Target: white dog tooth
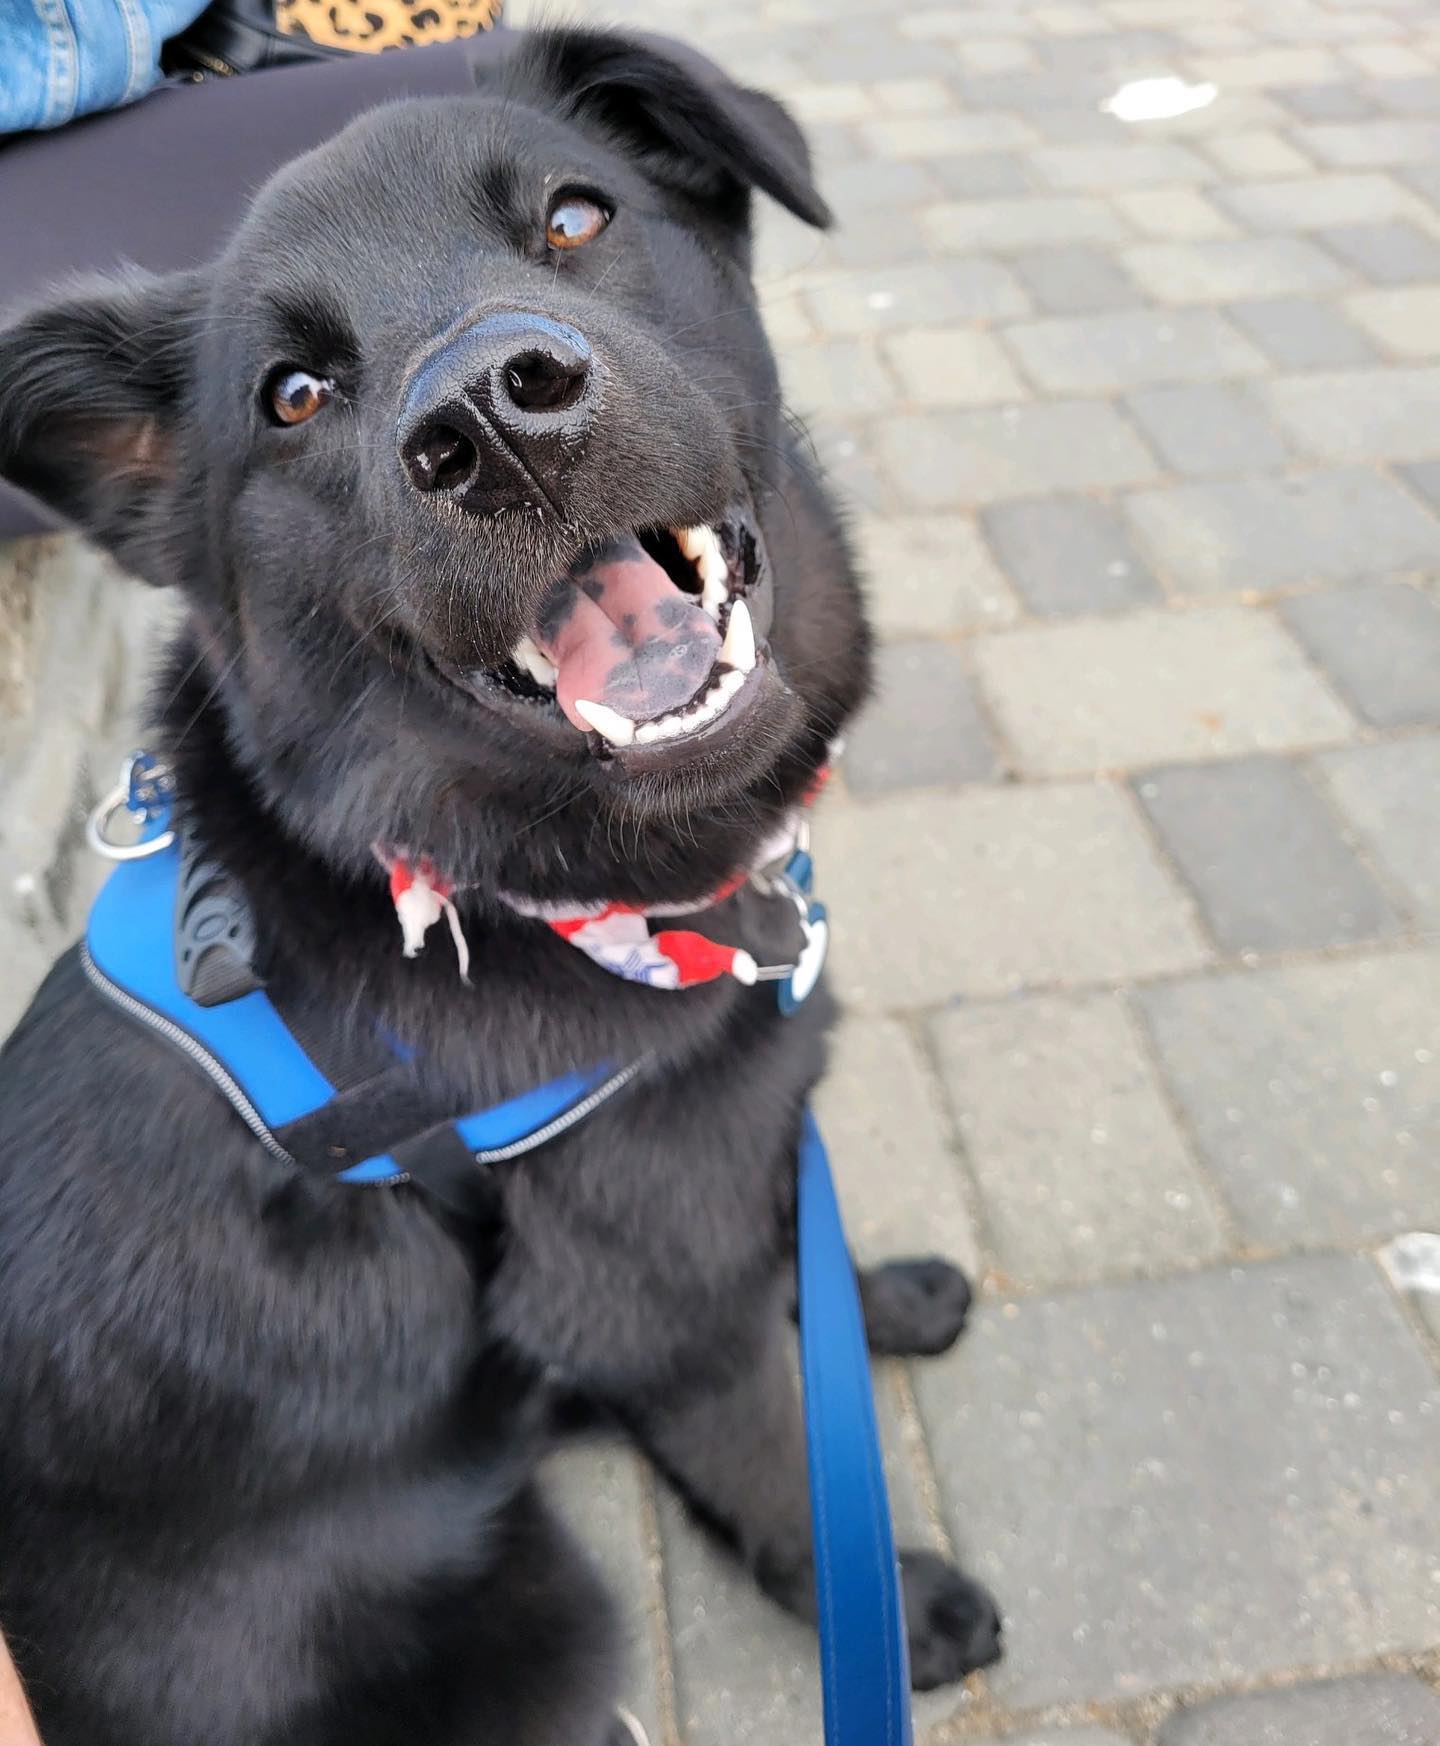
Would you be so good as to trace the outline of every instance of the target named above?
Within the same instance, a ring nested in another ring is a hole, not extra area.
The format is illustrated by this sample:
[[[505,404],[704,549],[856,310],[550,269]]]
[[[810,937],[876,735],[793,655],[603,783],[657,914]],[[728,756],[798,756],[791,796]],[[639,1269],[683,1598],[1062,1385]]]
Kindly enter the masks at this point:
[[[618,747],[626,747],[636,740],[637,732],[634,722],[606,706],[585,700],[576,700],[574,707],[576,712],[598,733],[610,743]],[[644,737],[642,729],[640,737]]]
[[[713,527],[701,526],[673,530],[682,551],[696,569],[701,583],[701,602],[704,609],[718,622],[719,611],[728,597],[727,579],[728,567]]]
[[[726,702],[733,698],[744,685],[747,675],[739,670],[735,670],[725,675],[719,684]]]
[[[743,599],[737,599],[731,608],[726,632],[719,658],[744,674],[752,671],[756,664],[756,648],[752,620],[747,606]]]
[[[729,589],[723,577],[716,580],[707,580],[702,583],[701,600],[702,607],[718,625],[721,610],[729,599]]]
[[[556,668],[527,633],[521,637],[512,651],[512,660],[538,684],[548,689],[554,689],[556,682]]]

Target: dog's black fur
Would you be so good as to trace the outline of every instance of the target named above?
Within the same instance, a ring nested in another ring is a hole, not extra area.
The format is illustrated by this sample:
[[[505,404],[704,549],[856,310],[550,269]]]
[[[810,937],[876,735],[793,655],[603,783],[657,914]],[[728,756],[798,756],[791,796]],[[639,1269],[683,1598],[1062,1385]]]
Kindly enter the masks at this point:
[[[587,1063],[654,1058],[642,1084],[503,1177],[505,1240],[497,1259],[413,1190],[344,1189],[273,1161],[181,1057],[107,1005],[65,958],[0,1057],[0,1618],[51,1746],[597,1746],[607,1738],[618,1679],[609,1604],[534,1489],[556,1381],[619,1418],[785,1606],[813,1612],[804,1457],[787,1342],[794,1157],[799,1111],[823,1064],[824,996],[782,1021],[770,992],[725,982],[676,996],[626,985],[493,897],[675,899],[718,887],[805,789],[867,683],[867,629],[835,513],[786,428],[748,274],[751,189],[824,223],[800,136],[778,105],[618,38],[563,32],[526,40],[472,100],[405,103],[373,113],[272,182],[215,266],[182,278],[86,287],[0,332],[0,471],[63,510],[142,577],[181,588],[189,610],[160,695],[158,743],[174,761],[187,824],[249,892],[269,981],[416,1044],[429,1092],[458,1114]],[[714,521],[737,499],[751,504],[768,552],[768,633],[778,675],[736,747],[651,775],[550,744],[444,682],[439,664],[496,662],[585,543],[634,527]],[[608,369],[606,406],[557,506],[484,518],[435,507],[408,488],[395,458],[396,409],[416,359],[442,333],[487,308],[540,309],[583,330]],[[906,1560],[916,1683],[951,1680],[998,1653],[998,1623],[985,1593],[930,1553]],[[370,843],[420,843],[460,879],[476,985],[463,987],[447,947],[406,962]],[[872,1341],[881,1350],[940,1350],[960,1330],[968,1295],[953,1269],[883,1268],[863,1281]],[[279,362],[335,376],[338,398],[304,427],[267,424],[258,386]],[[614,220],[586,249],[545,249],[546,200],[563,183],[603,194]]]

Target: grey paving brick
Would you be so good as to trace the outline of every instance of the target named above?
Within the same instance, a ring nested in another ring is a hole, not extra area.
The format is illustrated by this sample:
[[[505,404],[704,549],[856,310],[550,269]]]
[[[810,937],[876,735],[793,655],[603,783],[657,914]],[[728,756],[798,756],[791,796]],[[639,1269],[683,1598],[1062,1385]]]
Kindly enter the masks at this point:
[[[1111,257],[1092,248],[1072,247],[1033,250],[1014,259],[1014,268],[1042,309],[1059,313],[1093,311],[1130,306],[1141,300],[1137,288]]]
[[[1237,179],[1260,179],[1307,173],[1313,168],[1312,162],[1278,133],[1262,129],[1216,133],[1203,142],[1206,153],[1225,175]]]
[[[1264,1244],[1353,1243],[1412,1229],[1436,1229],[1440,1214],[1440,1175],[1433,1166],[1440,1135],[1440,1050],[1436,1049],[1435,1013],[1440,1009],[1440,953],[1414,952],[1218,975],[1149,988],[1139,996],[1170,1084],[1187,1113],[1193,1135],[1250,1239]]]
[[[986,250],[1001,254],[1040,247],[1116,243],[1132,240],[1127,226],[1109,203],[1093,196],[1049,196],[1037,194],[1015,199],[965,200],[933,206],[927,214],[934,248],[955,253]]]
[[[1396,219],[1413,221],[1423,228],[1435,226],[1436,214],[1414,191],[1388,176],[1377,173],[1333,173],[1312,177],[1248,183],[1214,190],[1213,197],[1238,220],[1256,230],[1300,231],[1364,223],[1378,223]]]
[[[1431,163],[1409,166],[1398,171],[1397,177],[1409,190],[1413,190],[1430,209],[1440,206],[1440,160]]]
[[[843,222],[862,230],[872,209],[912,205],[936,197],[944,190],[927,164],[866,158],[830,169],[822,178],[823,193]]]
[[[982,526],[1005,571],[1030,609],[1044,617],[1113,610],[1157,599],[1160,591],[1113,512],[1090,498],[1022,500],[996,505],[982,512]]]
[[[576,1536],[598,1564],[620,1608],[625,1629],[626,1653],[625,1702],[656,1740],[663,1738],[657,1619],[658,1580],[642,1519],[642,1495],[645,1482],[638,1456],[628,1447],[606,1443],[573,1447],[546,1465],[546,1489]]]
[[[886,793],[905,788],[989,780],[998,773],[995,754],[959,651],[952,646],[925,641],[884,644],[876,654],[876,699],[847,735],[846,782],[855,793]]]
[[[1412,490],[1433,508],[1440,510],[1440,460],[1399,466],[1394,469],[1395,473],[1405,480]]]
[[[1419,79],[1429,83],[1433,78],[1433,62],[1403,42],[1378,41],[1371,43],[1356,43],[1345,50],[1346,59],[1370,75],[1381,88],[1391,80]]]
[[[1192,67],[1196,77],[1213,82],[1223,89],[1266,89],[1294,85],[1305,86],[1340,79],[1345,71],[1333,55],[1323,48],[1285,45],[1266,48],[1238,55],[1194,57]]]
[[[1111,407],[1087,401],[1060,401],[1044,404],[899,417],[880,423],[876,447],[905,505],[921,509],[944,508],[1046,493],[1110,488],[1149,481],[1157,472],[1154,461],[1129,425]]]
[[[1283,235],[1232,240],[1143,243],[1121,251],[1121,259],[1129,273],[1152,298],[1165,303],[1210,303],[1297,295],[1320,296],[1349,284],[1351,276],[1305,237]]]
[[[1126,407],[1156,451],[1173,471],[1184,474],[1207,475],[1273,469],[1288,461],[1289,451],[1275,430],[1242,391],[1225,385],[1198,384],[1140,390],[1126,398]]]
[[[847,1016],[832,1035],[829,1066],[815,1099],[816,1113],[830,1152],[851,1249],[866,1266],[899,1256],[941,1254],[975,1273],[980,1261],[958,1161],[950,1152],[944,1133],[944,1111],[914,1037],[893,1018]]]
[[[1340,226],[1318,232],[1318,237],[1330,250],[1373,282],[1384,284],[1398,284],[1440,279],[1440,242],[1408,223],[1392,223]]]
[[[1209,380],[1259,373],[1266,367],[1262,355],[1218,314],[1209,310],[1138,310],[1052,318],[1013,325],[1004,336],[1029,376],[1047,391],[1062,393],[1105,393],[1149,383]]]
[[[1326,83],[1309,86],[1291,86],[1275,92],[1275,99],[1300,120],[1312,122],[1337,122],[1367,119],[1376,113],[1375,104],[1366,94],[1351,84]]]
[[[916,1371],[916,1387],[945,1501],[979,1575],[994,1583],[1013,1620],[1006,1661],[987,1676],[990,1691],[1009,1705],[1115,1700],[1190,1682],[1206,1685],[1432,1642],[1440,1622],[1433,1516],[1440,1503],[1440,1476],[1433,1458],[1440,1394],[1390,1291],[1365,1259],[1316,1257],[985,1307],[956,1353]],[[1311,1746],[1302,1734],[1284,1746]]]
[[[1316,764],[1342,813],[1366,844],[1370,854],[1404,895],[1408,908],[1427,926],[1440,928],[1440,740],[1429,736],[1350,748],[1319,756]]]
[[[894,406],[895,388],[872,341],[863,339],[829,341],[809,347],[787,346],[781,354],[782,375],[787,401],[803,416],[818,412],[836,412],[846,416],[886,410]]]
[[[1366,84],[1364,93],[1382,109],[1392,113],[1406,115],[1440,115],[1440,78],[1432,72],[1425,76],[1409,78],[1378,78]]]
[[[1002,1739],[968,1740],[966,1746],[1132,1746],[1129,1739],[1107,1728],[1082,1726],[1079,1727],[1008,1734]]]
[[[1363,290],[1342,300],[1346,314],[1382,350],[1394,356],[1409,360],[1431,359],[1440,354],[1440,285],[1417,284]]]
[[[1280,1690],[1221,1697],[1175,1713],[1160,1729],[1159,1746],[1314,1746],[1421,1746],[1440,1737],[1440,1696],[1412,1675],[1384,1672],[1289,1687]]]
[[[809,435],[823,474],[846,510],[860,510],[873,513],[889,505],[890,489],[877,472],[864,442],[861,427],[842,423],[835,413],[822,417],[809,427]]]
[[[1031,189],[1031,178],[1018,157],[1002,153],[973,153],[951,158],[929,159],[926,166],[929,173],[941,182],[949,195],[961,200],[983,200],[1024,194]]]
[[[976,664],[991,708],[1023,771],[1035,775],[1084,774],[1227,754],[1286,749],[1347,739],[1352,731],[1349,717],[1312,674],[1296,646],[1268,616],[1245,608],[1220,606],[1179,613],[1147,610],[1120,617],[1018,629],[986,640],[975,649]]]
[[[820,1683],[814,1636],[807,1626],[768,1602],[737,1563],[704,1539],[669,1496],[661,1496],[661,1523],[666,1556],[665,1569],[675,1668],[677,1718],[686,1746],[770,1746],[779,1739],[800,1746],[823,1746]]]
[[[1325,802],[1295,765],[1268,757],[1151,770],[1133,784],[1163,843],[1196,894],[1210,930],[1222,947],[1231,952],[1316,948],[1391,935],[1402,930],[1404,922],[1346,841]]]
[[[1440,125],[1423,119],[1381,118],[1376,120],[1318,124],[1296,128],[1294,136],[1304,150],[1322,164],[1340,168],[1384,168],[1420,162],[1440,155]]]
[[[983,1200],[986,1219],[1001,1270],[1011,1280],[1027,1286],[1091,1280],[1112,1272],[1156,1269],[1215,1256],[1222,1248],[1221,1229],[1208,1191],[1186,1150],[1123,1003],[1110,993],[1074,998],[1032,997],[953,1010],[934,1020],[936,1042],[950,1099]]]
[[[995,112],[962,113],[889,119],[862,124],[860,132],[869,149],[878,156],[902,159],[951,157],[969,152],[1003,152],[1034,144],[1035,134],[1019,117]]]
[[[884,341],[884,350],[900,382],[904,398],[923,406],[994,404],[1028,399],[1029,391],[1005,352],[990,334],[966,329],[923,328],[895,335]]]
[[[1220,212],[1205,195],[1190,187],[1135,190],[1115,193],[1111,203],[1131,221],[1142,234],[1162,239],[1199,240],[1239,236],[1239,230],[1233,220]]]
[[[1046,111],[1098,104],[1115,86],[1109,74],[1076,75],[1037,67],[1036,69],[994,74],[962,74],[955,83],[962,105],[975,108],[1015,110],[1030,116]]]
[[[1041,65],[1075,76],[1096,72],[1121,78],[1137,66],[1169,60],[1180,46],[1173,35],[1156,30],[1120,27],[1097,7],[1053,4],[1035,9],[1034,15],[1047,34],[1035,44]]]
[[[1032,152],[1029,160],[1042,182],[1056,189],[1070,191],[1099,191],[1158,185],[1180,185],[1210,181],[1214,173],[1202,157],[1185,146],[1162,141],[1123,140],[1111,145],[1077,145],[1040,147]]]
[[[1440,608],[1431,595],[1402,583],[1341,590],[1294,599],[1282,605],[1286,621],[1356,709],[1377,726],[1392,727],[1440,722]]]
[[[802,62],[809,77],[825,80],[865,82],[882,78],[924,77],[934,71],[934,56],[923,44],[904,41],[891,32],[880,33],[858,42],[852,35],[848,41],[824,31],[812,31],[804,45]],[[722,44],[717,51],[725,52]]]
[[[864,517],[856,528],[871,615],[882,634],[935,633],[1007,624],[1017,616],[1018,605],[972,521],[957,515]]]
[[[1440,525],[1397,486],[1374,473],[1356,468],[1277,479],[1253,478],[1233,482],[1178,485],[1135,494],[1125,501],[1125,511],[1139,550],[1178,593],[1194,595],[1273,589],[1309,581],[1345,581],[1440,563]]]
[[[811,241],[813,264],[817,273],[828,265],[839,269],[872,269],[878,260],[893,266],[922,262],[932,258],[928,228],[911,208],[897,206],[888,208],[871,207],[857,217],[842,221],[817,250]]]
[[[1193,966],[1207,955],[1197,929],[1122,792],[1106,786],[1065,786],[969,789],[948,795],[909,795],[820,809],[815,837],[834,929],[835,985],[843,997],[867,1008],[928,1004],[960,995],[993,996],[1036,984],[1081,985]],[[876,892],[905,891],[905,915],[892,927],[862,925],[873,914]]]
[[[815,321],[834,336],[854,335],[907,326],[927,325],[980,318],[998,319],[1027,313],[1030,302],[1015,277],[995,261],[976,260],[882,268],[836,276],[815,286],[806,298]]]
[[[819,233],[773,203],[766,203],[757,209],[754,229],[757,272],[761,284],[767,284],[791,274],[807,273],[824,264],[828,258],[829,246]]]
[[[1049,107],[1029,113],[1028,120],[1045,144],[1111,146],[1123,137],[1123,130],[1113,118],[1092,107]],[[1038,182],[1038,173],[1032,172]]]
[[[1270,360],[1284,369],[1341,369],[1374,361],[1376,354],[1366,340],[1328,305],[1298,299],[1279,299],[1231,304],[1225,313],[1257,344]]]

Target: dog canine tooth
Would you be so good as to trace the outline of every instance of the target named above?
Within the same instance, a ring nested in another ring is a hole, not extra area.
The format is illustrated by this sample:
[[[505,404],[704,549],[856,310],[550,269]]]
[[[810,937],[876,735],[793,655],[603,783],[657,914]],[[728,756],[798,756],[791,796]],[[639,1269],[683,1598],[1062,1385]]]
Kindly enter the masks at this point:
[[[708,580],[702,583],[701,600],[702,607],[718,625],[721,610],[729,599],[729,590],[724,578],[712,581]]]
[[[753,670],[756,664],[756,647],[752,622],[749,610],[743,599],[737,599],[732,606],[725,636],[719,658],[744,675]]]
[[[623,748],[630,745],[637,737],[637,730],[633,721],[604,705],[577,699],[574,705],[575,711],[598,733],[612,745]],[[643,731],[639,737],[644,738]]]
[[[719,611],[729,596],[727,583],[728,567],[715,530],[707,525],[673,530],[678,544],[697,572],[701,582],[701,602],[704,609],[718,622]]]
[[[734,670],[724,676],[720,682],[720,688],[727,704],[744,685],[747,675],[739,670]]]
[[[511,653],[511,659],[539,685],[551,691],[555,688],[557,676],[556,668],[527,633],[521,636]]]

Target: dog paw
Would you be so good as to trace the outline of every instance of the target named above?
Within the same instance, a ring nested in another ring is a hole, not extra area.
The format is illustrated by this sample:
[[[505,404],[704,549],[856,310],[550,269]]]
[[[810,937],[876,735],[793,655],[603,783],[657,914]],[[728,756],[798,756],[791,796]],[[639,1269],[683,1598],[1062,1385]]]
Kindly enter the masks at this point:
[[[973,1295],[967,1279],[958,1268],[939,1258],[896,1260],[866,1271],[861,1278],[861,1291],[868,1342],[873,1353],[895,1356],[929,1356],[943,1353],[957,1340],[965,1325]]]
[[[910,1658],[911,1684],[918,1691],[962,1680],[970,1672],[996,1662],[1002,1656],[1002,1620],[993,1599],[984,1588],[931,1551],[905,1551],[900,1556]]]

